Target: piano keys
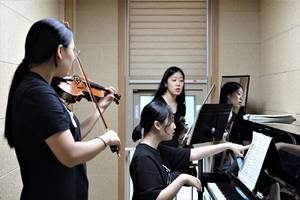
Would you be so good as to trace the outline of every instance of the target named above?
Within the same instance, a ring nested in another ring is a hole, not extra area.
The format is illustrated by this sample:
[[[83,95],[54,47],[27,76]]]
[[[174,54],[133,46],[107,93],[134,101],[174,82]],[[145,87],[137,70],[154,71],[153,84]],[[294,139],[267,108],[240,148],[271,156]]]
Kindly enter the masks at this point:
[[[242,192],[239,188],[239,187],[234,186],[234,185],[222,182],[213,183],[209,182],[207,184],[207,189],[213,200],[240,200],[249,199],[249,197]],[[222,191],[227,191],[225,192]]]
[[[220,173],[202,173],[201,179],[202,187],[208,191],[211,200],[242,200],[246,199],[253,200],[262,199],[260,193],[255,194],[246,187],[236,176],[232,174],[227,174],[222,172]]]
[[[212,197],[212,199],[225,200],[227,199],[223,193],[221,188],[218,188],[220,187],[216,184],[218,183],[214,183],[208,182],[207,185],[207,189],[209,193]],[[227,183],[226,185],[228,185]]]
[[[249,191],[238,179],[234,173],[200,173],[201,177],[200,178],[204,189],[208,190],[211,199],[251,199],[249,200],[265,199],[268,197],[270,190],[268,188],[264,193]],[[242,120],[239,127],[243,137],[242,139],[250,141],[252,140],[252,133],[253,131],[265,134],[273,138],[274,142],[283,142],[295,144],[300,144],[300,137],[299,135],[275,128],[262,124],[260,124],[246,120]],[[271,171],[273,175],[293,187],[294,192],[298,193],[294,196],[300,195],[300,181],[294,177],[283,170],[277,170],[279,169]],[[264,174],[262,178],[261,176],[259,181],[259,185],[275,183],[276,181],[272,180],[267,174]],[[272,165],[267,167],[272,170]],[[270,155],[267,154],[267,160]],[[202,198],[200,194],[199,199]]]

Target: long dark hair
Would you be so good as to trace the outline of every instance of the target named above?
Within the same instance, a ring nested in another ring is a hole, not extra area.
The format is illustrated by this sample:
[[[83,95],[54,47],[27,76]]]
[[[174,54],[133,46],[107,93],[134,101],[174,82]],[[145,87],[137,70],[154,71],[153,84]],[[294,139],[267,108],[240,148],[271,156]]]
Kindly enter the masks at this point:
[[[219,103],[222,104],[227,104],[228,97],[227,96],[227,95],[231,95],[232,93],[240,88],[242,88],[244,90],[242,85],[236,82],[227,82],[222,86],[220,94],[220,98]]]
[[[167,90],[167,87],[165,86],[167,82],[168,78],[177,72],[180,72],[182,74],[184,81],[185,79],[185,75],[182,69],[179,68],[175,66],[171,66],[173,67],[168,68],[165,72],[163,76],[156,92],[154,95],[155,97],[153,98],[158,97],[164,95]],[[183,88],[181,94],[176,97],[176,101],[178,104],[182,104],[185,103],[185,85],[183,85]]]
[[[163,124],[167,118],[169,120],[168,121],[165,127],[169,127],[172,123],[172,119],[173,115],[171,108],[171,107],[164,103],[159,101],[152,101],[144,107],[142,111],[141,116],[140,124],[135,127],[132,134],[132,138],[134,142],[142,138],[142,129],[144,129],[144,136],[146,136],[149,131],[150,131],[152,126],[154,123],[154,121],[157,121]]]
[[[26,38],[25,45],[25,57],[19,65],[15,72],[11,85],[8,97],[8,101],[6,110],[5,129],[4,133],[10,147],[14,147],[15,146],[12,127],[12,121],[11,117],[12,113],[12,103],[13,97],[17,87],[26,73],[27,73],[31,64],[39,64],[44,62],[50,59],[54,54],[55,65],[56,63],[56,58],[55,54],[57,49],[60,44],[66,47],[70,44],[73,38],[73,33],[66,25],[59,21],[52,18],[40,20],[33,24],[28,33]]]

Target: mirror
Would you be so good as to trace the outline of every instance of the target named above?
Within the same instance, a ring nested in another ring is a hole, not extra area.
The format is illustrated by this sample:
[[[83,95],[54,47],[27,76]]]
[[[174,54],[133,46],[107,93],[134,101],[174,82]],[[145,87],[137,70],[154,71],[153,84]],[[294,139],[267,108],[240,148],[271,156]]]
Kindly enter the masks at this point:
[[[246,110],[248,94],[248,90],[250,78],[250,75],[237,75],[235,76],[222,76],[220,88],[222,88],[225,84],[225,83],[230,82],[235,82],[241,84],[243,88],[243,99],[242,106],[239,108],[237,108],[233,111],[236,113],[242,115],[246,114]],[[221,99],[220,97],[219,99],[219,103],[221,103]],[[221,89],[220,90],[220,96],[221,98]]]
[[[220,88],[219,104],[231,104],[232,108],[232,112],[230,112],[222,139],[224,143],[224,141],[229,141],[234,143],[243,144],[243,136],[240,131],[241,125],[242,116],[246,114],[246,109],[250,76],[248,75],[241,75],[239,76],[222,76]],[[214,159],[212,168],[212,172],[226,172],[231,165],[232,159],[235,160],[235,155],[233,155],[228,151],[224,151],[220,153],[215,155],[214,154]],[[241,103],[241,96],[243,93],[243,98]],[[219,141],[215,143],[223,142]]]

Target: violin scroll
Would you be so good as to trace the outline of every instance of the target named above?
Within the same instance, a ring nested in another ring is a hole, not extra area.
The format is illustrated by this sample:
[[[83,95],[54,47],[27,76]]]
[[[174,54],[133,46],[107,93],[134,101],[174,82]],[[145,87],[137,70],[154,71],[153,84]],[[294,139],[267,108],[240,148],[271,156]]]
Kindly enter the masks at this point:
[[[180,143],[179,148],[186,148],[187,137],[186,136],[187,130],[186,126],[187,128],[187,124],[185,123],[186,121],[184,116],[181,116],[179,119],[179,128],[178,126],[180,133],[180,134],[178,139],[179,145]]]

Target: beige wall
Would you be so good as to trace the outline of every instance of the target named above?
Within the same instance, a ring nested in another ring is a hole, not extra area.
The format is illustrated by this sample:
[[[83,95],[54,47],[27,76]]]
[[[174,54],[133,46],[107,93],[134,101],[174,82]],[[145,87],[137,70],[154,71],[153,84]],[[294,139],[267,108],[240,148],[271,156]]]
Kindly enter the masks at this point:
[[[219,71],[219,78],[223,75],[250,75],[250,84],[248,98],[248,108],[247,113],[254,114],[292,114],[299,119],[300,105],[299,101],[300,95],[300,81],[299,77],[300,73],[300,62],[299,58],[300,52],[299,40],[300,30],[300,1],[298,0],[229,0],[220,0],[219,11],[220,9],[220,28]],[[284,127],[285,129],[295,133],[299,133],[299,122],[295,121],[292,126]]]
[[[107,87],[112,86],[118,90],[118,0],[99,0],[93,1],[77,0],[76,11],[76,29],[75,34],[76,40],[75,42],[77,47],[81,52],[81,60],[87,75],[89,79],[99,84]],[[87,163],[88,169],[88,177],[90,182],[89,199],[94,200],[105,199],[110,200],[114,200],[118,199],[118,159],[122,159],[125,157],[118,158],[116,153],[112,153],[108,147],[107,149],[92,160]],[[116,131],[118,130],[118,106],[113,102],[104,114],[104,118],[109,128]],[[95,109],[93,104],[83,99],[81,102],[74,105],[74,111],[78,118],[82,119],[88,114]],[[85,140],[91,139],[104,133],[103,127],[100,122],[93,130]],[[80,73],[77,66],[74,69],[74,73]],[[122,98],[120,103],[124,103]]]
[[[261,2],[261,11],[260,16],[261,20],[260,25],[260,81],[260,109],[262,113],[273,114],[282,114],[289,113],[294,115],[299,121],[300,105],[300,77],[300,62],[299,58],[300,54],[300,1],[291,0],[281,1],[268,1],[266,0]],[[297,126],[290,127],[291,132],[299,133],[299,122],[293,122]]]
[[[259,60],[260,56],[259,31],[260,19],[259,15],[260,11],[260,0],[219,0],[219,11],[220,9],[219,18],[219,77],[221,80],[221,76],[236,75],[250,75],[250,83],[248,96],[247,113],[256,113],[260,110],[257,106],[259,103]]]

